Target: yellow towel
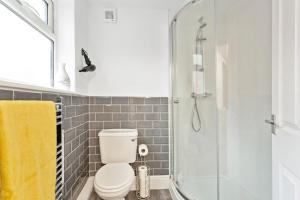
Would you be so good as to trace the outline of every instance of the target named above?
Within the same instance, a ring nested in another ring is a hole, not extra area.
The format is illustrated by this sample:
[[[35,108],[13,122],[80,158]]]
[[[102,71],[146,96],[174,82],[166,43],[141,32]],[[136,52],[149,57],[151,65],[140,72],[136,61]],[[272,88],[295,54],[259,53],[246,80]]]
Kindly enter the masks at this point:
[[[56,114],[54,102],[28,101],[0,101],[0,200],[55,200],[56,158]]]

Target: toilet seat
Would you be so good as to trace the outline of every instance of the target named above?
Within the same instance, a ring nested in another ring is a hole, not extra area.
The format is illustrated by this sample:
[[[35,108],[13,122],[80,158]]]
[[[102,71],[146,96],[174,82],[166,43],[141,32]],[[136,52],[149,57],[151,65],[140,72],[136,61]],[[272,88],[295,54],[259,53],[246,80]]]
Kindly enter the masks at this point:
[[[134,171],[131,166],[127,163],[109,163],[99,169],[95,176],[94,186],[96,190],[104,195],[115,194],[121,192],[130,188],[132,183],[133,183],[134,177]]]

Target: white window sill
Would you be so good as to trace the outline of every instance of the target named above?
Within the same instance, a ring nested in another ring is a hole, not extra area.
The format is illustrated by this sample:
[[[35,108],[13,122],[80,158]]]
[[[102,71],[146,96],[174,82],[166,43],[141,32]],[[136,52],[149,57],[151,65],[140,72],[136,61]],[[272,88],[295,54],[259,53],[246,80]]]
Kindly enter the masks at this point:
[[[75,92],[75,91],[58,89],[50,87],[46,87],[36,86],[28,84],[17,82],[10,81],[2,79],[0,79],[0,88],[3,89],[14,89],[28,91],[46,92],[48,92],[62,94],[80,95],[79,93]]]

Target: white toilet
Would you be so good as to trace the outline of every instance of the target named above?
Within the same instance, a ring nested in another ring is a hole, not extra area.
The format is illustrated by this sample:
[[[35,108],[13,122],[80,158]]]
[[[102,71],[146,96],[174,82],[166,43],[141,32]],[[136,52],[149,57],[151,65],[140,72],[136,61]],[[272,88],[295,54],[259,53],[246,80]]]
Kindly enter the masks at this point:
[[[137,143],[137,139],[138,133],[136,129],[107,129],[103,130],[99,133],[100,146],[101,162],[106,165],[101,167],[95,176],[94,185],[94,189],[97,194],[101,198],[105,200],[124,200],[126,195],[128,194],[133,183],[135,178],[134,169],[128,164],[136,162]]]

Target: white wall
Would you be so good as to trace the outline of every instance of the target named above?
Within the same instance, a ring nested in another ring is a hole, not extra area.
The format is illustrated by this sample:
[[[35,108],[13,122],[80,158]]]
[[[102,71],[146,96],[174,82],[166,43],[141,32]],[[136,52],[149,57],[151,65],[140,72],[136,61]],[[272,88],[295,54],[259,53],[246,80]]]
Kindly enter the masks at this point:
[[[95,2],[100,4],[106,7],[119,7],[132,8],[151,9],[160,9],[169,10],[170,15],[170,19],[175,15],[177,11],[187,3],[191,1],[192,0],[150,0],[152,1],[146,0],[89,0],[89,2],[95,3]]]
[[[188,0],[167,0],[163,1],[157,0],[150,1],[144,0],[112,0],[108,1],[104,0],[66,0],[62,1],[56,1],[56,35],[57,33],[56,63],[61,62],[67,62],[67,70],[71,79],[72,90],[82,94],[96,95],[129,96],[168,96],[169,92],[169,59],[168,61],[169,39],[169,21],[180,7],[185,4]],[[92,73],[78,73],[79,69],[85,65],[83,58],[80,53],[81,48],[88,50],[90,58],[97,66],[96,72]],[[118,23],[114,24],[107,24],[103,22],[103,8],[116,8],[118,12]]]
[[[91,1],[89,5],[88,26],[88,51],[92,62],[96,64],[97,70],[90,75],[90,80],[88,86],[88,91],[89,95],[114,96],[168,96],[169,83],[168,46],[168,9],[157,9],[125,7],[122,5],[113,5],[109,6],[97,1]],[[118,23],[105,23],[103,19],[104,13],[103,8],[116,8],[118,13]]]
[[[72,0],[57,0],[55,2],[56,14],[55,22],[56,44],[56,52],[55,69],[58,62],[63,62],[67,63],[66,69],[70,77],[72,87],[71,90],[75,91],[75,33],[74,35],[75,27],[75,14],[74,10],[75,6],[75,2]]]
[[[80,69],[85,66],[84,60],[82,55],[81,54],[81,48],[87,49],[88,47],[88,15],[88,5],[86,0],[75,0],[75,41],[74,39],[75,45],[75,64],[74,68],[75,72],[75,90],[81,94],[87,94],[88,90],[89,74],[79,72]]]
[[[81,53],[81,48],[87,48],[88,41],[87,38],[88,37],[87,32],[88,11],[87,2],[84,0],[66,0],[62,1],[55,1],[56,11],[55,27],[56,37],[56,58],[55,65],[60,62],[65,62],[67,71],[71,81],[71,90],[85,95],[88,91],[88,82],[89,80],[87,76],[78,72],[84,65],[83,60]]]

